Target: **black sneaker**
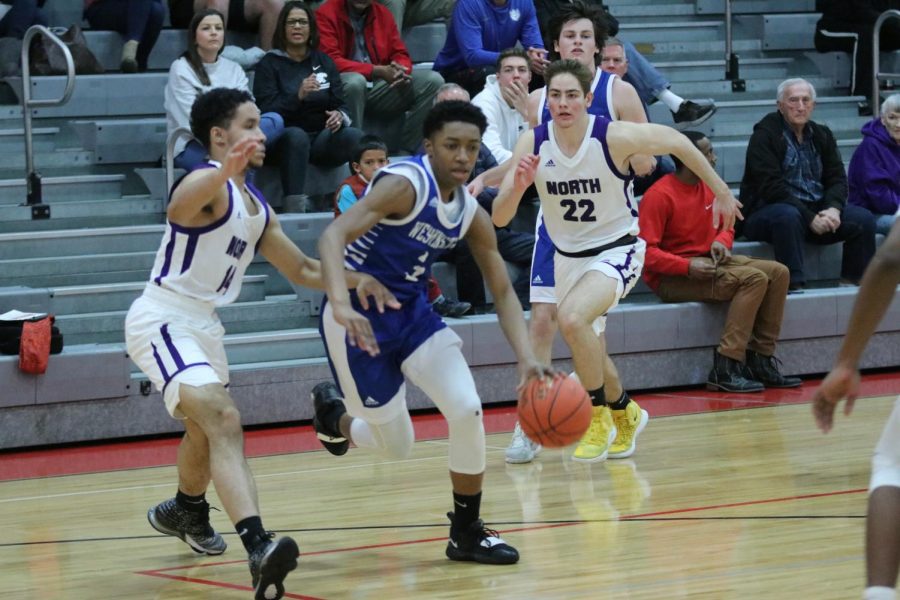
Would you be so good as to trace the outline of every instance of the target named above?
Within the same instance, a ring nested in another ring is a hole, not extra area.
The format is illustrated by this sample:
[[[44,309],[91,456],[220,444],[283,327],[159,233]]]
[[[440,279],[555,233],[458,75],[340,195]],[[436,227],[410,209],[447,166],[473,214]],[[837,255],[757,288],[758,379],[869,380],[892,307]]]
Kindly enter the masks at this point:
[[[734,393],[745,393],[762,392],[765,388],[761,382],[746,378],[744,368],[744,364],[736,360],[721,354],[714,350],[714,365],[709,374],[706,387],[710,391],[722,391]]]
[[[283,537],[275,541],[268,539],[257,546],[249,555],[248,559],[255,596],[255,600],[277,600],[283,597],[285,591],[283,582],[289,572],[296,568],[299,555],[299,549],[297,544],[291,537]],[[274,591],[269,589],[274,586]],[[270,537],[275,535],[269,533]]]
[[[462,301],[453,300],[442,296],[441,298],[432,303],[433,310],[442,317],[457,318],[461,317],[470,311],[472,307],[471,303]]]
[[[313,388],[311,395],[314,406],[314,413],[313,426],[319,440],[330,453],[337,456],[343,455],[349,450],[349,440],[344,437],[339,428],[340,417],[347,412],[342,398],[335,384],[329,381],[318,384]]]
[[[787,377],[782,375],[779,368],[781,361],[774,356],[766,356],[756,352],[748,350],[745,368],[745,376],[749,379],[761,382],[767,388],[791,388],[801,386],[802,380],[797,377]]]
[[[186,510],[179,506],[173,497],[153,507],[148,511],[147,518],[152,527],[161,533],[172,536],[177,537],[189,545],[194,552],[213,556],[222,554],[228,546],[222,537],[214,531],[209,522],[209,504],[203,501],[202,512],[194,512]]]
[[[715,104],[707,104],[701,105],[689,100],[685,100],[680,106],[677,112],[673,112],[673,119],[675,124],[675,128],[680,130],[700,125],[711,117],[717,110]]]
[[[518,562],[519,556],[517,550],[501,539],[498,532],[487,528],[482,520],[479,519],[469,525],[465,531],[454,531],[452,525],[446,551],[446,555],[449,559],[459,561],[472,561],[485,564],[506,565]],[[454,514],[451,512],[447,514],[452,523]]]

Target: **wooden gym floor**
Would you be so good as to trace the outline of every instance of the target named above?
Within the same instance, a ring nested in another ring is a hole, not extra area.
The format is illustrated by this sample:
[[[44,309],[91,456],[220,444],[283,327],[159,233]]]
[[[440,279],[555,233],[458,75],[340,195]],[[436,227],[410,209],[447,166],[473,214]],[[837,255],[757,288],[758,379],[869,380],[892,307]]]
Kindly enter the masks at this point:
[[[355,448],[339,459],[320,449],[309,426],[250,431],[246,447],[257,483],[266,527],[296,537],[301,547],[300,567],[287,579],[288,598],[384,600],[399,598],[701,598],[834,599],[859,597],[863,579],[863,533],[870,454],[900,387],[900,372],[865,376],[862,396],[851,419],[840,417],[833,433],[823,437],[814,426],[808,404],[817,382],[807,381],[802,388],[754,395],[715,394],[697,389],[635,396],[652,415],[633,459],[586,465],[573,463],[563,451],[545,450],[532,465],[506,465],[502,455],[515,419],[513,406],[487,410],[488,464],[482,514],[523,556],[517,565],[501,567],[449,562],[444,556],[450,504],[445,427],[437,414],[416,417],[417,443],[409,460],[387,461]],[[184,600],[250,598],[250,580],[243,550],[224,513],[212,512],[212,521],[231,547],[220,557],[197,557],[180,541],[156,534],[144,519],[148,507],[175,493],[175,438],[0,454],[0,598]],[[219,504],[213,490],[209,502]]]

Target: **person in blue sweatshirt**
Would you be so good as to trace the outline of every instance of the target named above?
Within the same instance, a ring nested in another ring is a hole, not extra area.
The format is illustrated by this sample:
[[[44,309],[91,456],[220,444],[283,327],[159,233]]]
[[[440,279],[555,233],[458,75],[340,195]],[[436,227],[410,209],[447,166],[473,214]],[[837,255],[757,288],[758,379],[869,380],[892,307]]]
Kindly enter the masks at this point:
[[[446,82],[457,83],[474,96],[484,88],[486,75],[493,73],[501,51],[514,46],[519,42],[527,50],[532,71],[540,76],[548,61],[532,0],[458,0],[454,8],[445,45],[435,59],[433,69],[441,74]]]

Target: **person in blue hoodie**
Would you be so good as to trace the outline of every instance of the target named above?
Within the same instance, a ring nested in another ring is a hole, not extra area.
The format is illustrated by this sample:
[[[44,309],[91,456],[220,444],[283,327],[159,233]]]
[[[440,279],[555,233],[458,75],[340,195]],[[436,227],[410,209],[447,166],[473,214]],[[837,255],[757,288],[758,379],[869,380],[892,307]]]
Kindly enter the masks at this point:
[[[900,208],[900,93],[889,96],[883,103],[881,109],[881,117],[871,120],[862,127],[863,141],[854,153],[848,169],[849,203],[868,209],[876,218],[876,232],[886,235],[897,218],[897,213]]]
[[[501,51],[515,46],[517,42],[527,49],[532,72],[540,76],[548,61],[532,0],[458,0],[454,8],[445,44],[435,59],[433,69],[441,74],[446,82],[458,84],[474,96],[483,89],[487,75],[494,72]]]

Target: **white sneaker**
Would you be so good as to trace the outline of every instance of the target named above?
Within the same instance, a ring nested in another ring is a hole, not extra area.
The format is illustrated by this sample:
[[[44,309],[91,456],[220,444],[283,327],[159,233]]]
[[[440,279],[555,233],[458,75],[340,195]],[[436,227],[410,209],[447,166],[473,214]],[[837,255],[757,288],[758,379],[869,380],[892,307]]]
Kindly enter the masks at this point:
[[[507,463],[518,464],[529,463],[540,453],[542,446],[530,440],[525,434],[517,421],[510,443],[505,451],[505,459]]]

